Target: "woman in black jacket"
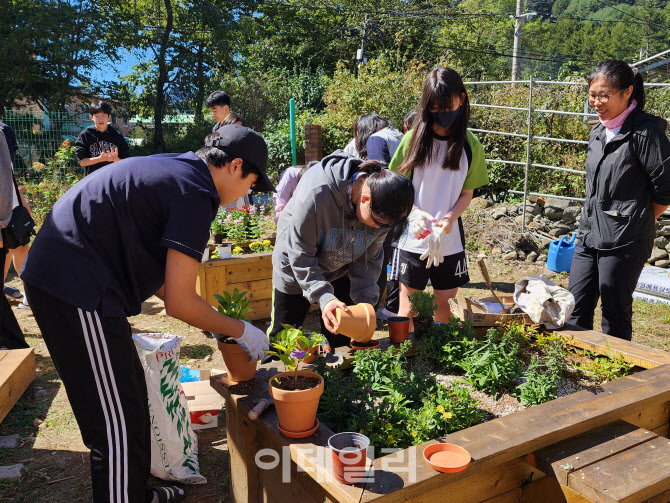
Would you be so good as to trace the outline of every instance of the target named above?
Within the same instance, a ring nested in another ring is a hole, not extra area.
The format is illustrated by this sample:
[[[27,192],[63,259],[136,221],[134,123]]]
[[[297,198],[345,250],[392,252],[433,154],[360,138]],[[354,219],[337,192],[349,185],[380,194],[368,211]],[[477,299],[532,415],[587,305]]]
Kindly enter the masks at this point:
[[[602,333],[628,340],[632,337],[632,296],[641,271],[652,250],[655,233],[655,221],[670,204],[670,143],[665,133],[667,125],[665,120],[644,112],[645,98],[642,76],[623,61],[607,60],[599,65],[589,76],[589,102],[601,121],[590,132],[586,165],[587,177],[586,198],[579,228],[579,241],[574,254],[570,273],[569,290],[575,296],[576,306],[568,322],[585,329],[592,329],[594,313],[599,296],[602,302]]]

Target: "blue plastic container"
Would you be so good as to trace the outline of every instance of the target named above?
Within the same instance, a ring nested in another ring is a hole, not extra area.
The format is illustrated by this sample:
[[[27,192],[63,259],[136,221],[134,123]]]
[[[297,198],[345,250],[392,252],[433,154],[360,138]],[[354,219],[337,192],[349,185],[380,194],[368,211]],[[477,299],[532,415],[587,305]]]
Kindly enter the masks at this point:
[[[571,263],[575,248],[574,242],[577,234],[575,232],[569,242],[566,236],[562,236],[560,240],[556,240],[550,243],[547,261],[547,268],[555,272],[570,272]]]

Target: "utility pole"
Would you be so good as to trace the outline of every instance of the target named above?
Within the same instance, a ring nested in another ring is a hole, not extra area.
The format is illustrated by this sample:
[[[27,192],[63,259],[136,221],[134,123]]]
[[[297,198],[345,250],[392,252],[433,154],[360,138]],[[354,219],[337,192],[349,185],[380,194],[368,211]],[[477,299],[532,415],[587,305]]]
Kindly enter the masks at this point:
[[[362,39],[361,48],[357,51],[356,58],[361,65],[367,63],[367,58],[365,54],[366,46],[366,41],[368,33],[369,18],[369,14],[366,14],[362,34]]]
[[[515,26],[512,67],[512,81],[520,80],[520,61],[521,41],[522,29],[523,23],[529,20],[537,14],[535,12],[523,13],[524,7],[524,0],[517,0],[516,7],[516,14],[509,17],[515,19]]]

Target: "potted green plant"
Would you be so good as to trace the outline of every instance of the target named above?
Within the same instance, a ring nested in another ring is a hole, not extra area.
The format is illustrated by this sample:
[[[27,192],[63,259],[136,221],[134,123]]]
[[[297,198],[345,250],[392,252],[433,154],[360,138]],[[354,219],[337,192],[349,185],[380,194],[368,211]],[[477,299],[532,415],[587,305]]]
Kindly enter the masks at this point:
[[[416,291],[408,296],[412,313],[412,319],[414,327],[414,333],[416,337],[420,337],[429,330],[433,323],[434,314],[438,307],[435,295],[424,291]]]
[[[218,346],[222,354],[228,373],[230,379],[237,382],[249,380],[253,378],[255,374],[257,365],[257,361],[251,362],[249,356],[242,347],[238,345],[234,337],[227,336],[221,337],[218,341]],[[249,321],[245,314],[253,310],[248,306],[251,300],[246,297],[248,291],[240,292],[236,287],[231,295],[229,292],[224,291],[222,295],[214,294],[219,304],[217,308],[219,312],[231,318],[245,321]]]
[[[301,329],[287,325],[283,325],[283,330],[276,335],[272,344],[273,349],[265,352],[278,358],[286,365],[287,371],[279,374],[271,378],[268,384],[269,392],[273,399],[279,420],[279,429],[284,435],[296,438],[304,436],[318,428],[316,414],[320,397],[323,392],[324,380],[319,374],[309,371],[299,370],[300,364],[310,357],[312,352],[325,338],[320,334],[314,334],[309,338],[304,335]]]

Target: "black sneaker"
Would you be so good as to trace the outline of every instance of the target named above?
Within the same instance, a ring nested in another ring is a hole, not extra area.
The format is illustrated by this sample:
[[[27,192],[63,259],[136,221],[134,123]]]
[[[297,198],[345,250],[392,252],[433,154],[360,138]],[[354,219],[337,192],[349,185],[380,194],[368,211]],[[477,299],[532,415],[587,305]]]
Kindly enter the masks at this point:
[[[21,299],[23,298],[23,294],[17,289],[9,286],[4,286],[4,292],[6,296],[12,299]]]

